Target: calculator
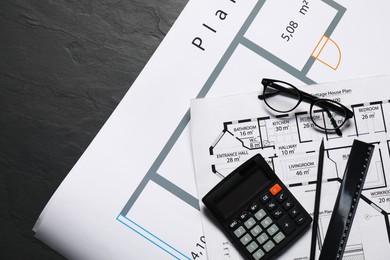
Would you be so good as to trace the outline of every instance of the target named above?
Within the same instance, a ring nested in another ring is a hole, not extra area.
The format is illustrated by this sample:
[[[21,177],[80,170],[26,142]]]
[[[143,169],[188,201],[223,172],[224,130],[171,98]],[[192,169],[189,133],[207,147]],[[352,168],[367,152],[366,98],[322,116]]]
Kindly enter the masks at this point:
[[[271,259],[282,252],[281,251],[298,239],[298,236],[303,234],[309,226],[312,220],[310,216],[294,196],[280,180],[264,159],[260,154],[257,154],[245,162],[226,177],[201,199],[205,205],[221,225],[226,234],[231,238],[236,247],[247,259],[257,260]]]

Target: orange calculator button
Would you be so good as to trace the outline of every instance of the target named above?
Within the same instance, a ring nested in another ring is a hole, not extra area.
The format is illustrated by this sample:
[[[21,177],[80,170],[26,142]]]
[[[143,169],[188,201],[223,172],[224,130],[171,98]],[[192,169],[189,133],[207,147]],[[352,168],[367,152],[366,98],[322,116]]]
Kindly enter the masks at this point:
[[[274,196],[280,192],[282,188],[281,188],[279,184],[276,184],[274,185],[269,189],[270,193]]]

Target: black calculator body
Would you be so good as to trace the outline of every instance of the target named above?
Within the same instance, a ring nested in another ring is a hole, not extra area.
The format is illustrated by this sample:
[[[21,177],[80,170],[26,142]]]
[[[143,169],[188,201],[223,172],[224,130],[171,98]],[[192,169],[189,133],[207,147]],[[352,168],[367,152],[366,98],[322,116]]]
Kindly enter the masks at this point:
[[[213,188],[202,200],[205,205],[222,226],[227,235],[232,239],[235,244],[237,249],[248,259],[262,260],[271,258],[278,254],[301,235],[310,224],[312,220],[310,216],[307,212],[280,180],[261,155],[257,154],[237,168]]]

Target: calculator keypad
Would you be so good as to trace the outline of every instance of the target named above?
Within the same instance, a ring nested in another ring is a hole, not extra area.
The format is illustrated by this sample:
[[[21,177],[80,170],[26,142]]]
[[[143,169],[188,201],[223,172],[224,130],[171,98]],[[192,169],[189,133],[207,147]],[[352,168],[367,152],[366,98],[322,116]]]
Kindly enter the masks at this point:
[[[258,199],[250,204],[249,208],[242,211],[236,218],[231,221],[230,226],[234,234],[240,242],[252,256],[256,260],[262,259],[269,252],[273,250],[285,239],[297,229],[297,228],[308,220],[300,212],[298,205],[294,205],[293,200],[289,198],[288,192],[283,191],[279,184],[275,184],[265,193],[260,195]]]

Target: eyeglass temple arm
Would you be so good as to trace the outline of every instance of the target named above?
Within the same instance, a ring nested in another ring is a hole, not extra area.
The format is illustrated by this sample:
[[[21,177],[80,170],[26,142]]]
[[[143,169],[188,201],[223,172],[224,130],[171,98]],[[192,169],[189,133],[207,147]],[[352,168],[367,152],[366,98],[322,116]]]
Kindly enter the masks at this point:
[[[336,134],[341,137],[342,135],[342,133],[340,129],[337,124],[337,123],[331,114],[329,110],[330,109],[325,108],[325,110],[327,114],[330,119],[331,123],[335,129]]]
[[[351,110],[340,103],[335,101],[339,106],[338,106],[331,102],[328,102],[325,100],[323,101],[324,105],[320,104],[322,103],[316,105],[328,111],[329,113],[329,110],[334,111],[341,113],[346,112],[346,118],[352,118],[354,114]],[[320,99],[312,95],[300,90],[302,98],[310,101],[315,101],[320,100]],[[342,108],[339,107],[342,106]]]

